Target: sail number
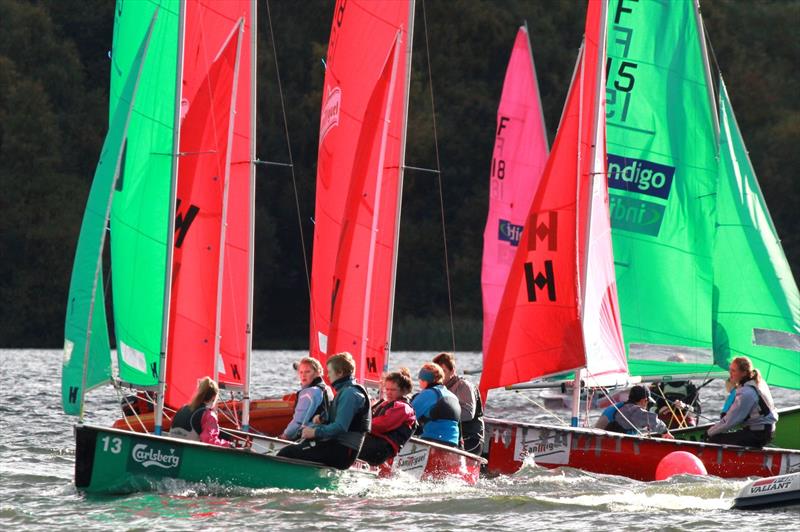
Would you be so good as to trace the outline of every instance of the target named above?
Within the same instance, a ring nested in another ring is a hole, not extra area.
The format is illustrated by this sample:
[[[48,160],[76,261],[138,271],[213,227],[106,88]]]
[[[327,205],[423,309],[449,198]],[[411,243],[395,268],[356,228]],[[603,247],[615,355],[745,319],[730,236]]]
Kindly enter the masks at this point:
[[[121,438],[117,437],[112,437],[106,436],[101,439],[103,446],[103,452],[110,452],[113,454],[119,454],[122,449],[122,442]]]
[[[609,51],[606,66],[607,85],[606,90],[606,118],[611,119],[615,118],[621,122],[627,121],[631,98],[636,80],[635,76],[638,64],[629,60],[629,53],[634,34],[634,28],[624,26],[624,21],[637,7],[636,3],[624,0],[618,0],[614,14],[614,23],[611,30],[609,41],[615,45],[616,53]]]

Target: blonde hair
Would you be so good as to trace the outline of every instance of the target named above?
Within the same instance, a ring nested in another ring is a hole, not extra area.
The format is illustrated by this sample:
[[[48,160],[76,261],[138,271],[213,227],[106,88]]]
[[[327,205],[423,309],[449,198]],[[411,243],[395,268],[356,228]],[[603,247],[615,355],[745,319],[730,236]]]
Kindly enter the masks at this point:
[[[219,388],[216,382],[210,377],[206,376],[199,380],[196,392],[190,403],[191,410],[194,410],[200,407],[201,405],[214,400],[219,394]]]
[[[439,364],[432,362],[427,362],[420,368],[426,370],[432,373],[434,377],[434,381],[431,385],[438,385],[443,383],[444,377],[444,372],[442,368]]]
[[[441,352],[433,358],[433,362],[437,364],[443,368],[451,372],[455,371],[455,357],[453,353],[445,352]]]
[[[753,379],[756,384],[760,384],[761,379],[760,372],[754,368],[752,362],[748,357],[743,356],[734,358],[731,362],[733,364],[741,371],[745,373],[745,377],[741,379],[738,384],[742,384],[748,380]]]
[[[329,357],[326,363],[330,370],[332,370],[344,376],[349,376],[353,374],[356,368],[355,362],[352,356],[349,352],[342,352]]]
[[[298,370],[302,365],[306,365],[311,367],[320,376],[324,376],[324,369],[321,363],[317,359],[310,357],[302,357],[297,364]]]

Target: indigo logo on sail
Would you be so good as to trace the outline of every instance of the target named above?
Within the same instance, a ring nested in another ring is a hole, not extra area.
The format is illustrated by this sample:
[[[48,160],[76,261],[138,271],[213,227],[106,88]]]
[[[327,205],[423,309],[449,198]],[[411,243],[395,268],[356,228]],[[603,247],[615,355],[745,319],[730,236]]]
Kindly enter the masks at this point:
[[[608,183],[609,187],[666,199],[668,198],[676,168],[668,166],[637,159],[621,157],[608,153]]]
[[[612,228],[635,232],[657,237],[664,217],[665,207],[659,204],[616,194],[609,194],[609,211]]]
[[[322,108],[320,122],[320,129],[319,144],[321,145],[325,137],[329,131],[338,125],[341,103],[341,89],[338,87],[333,87],[328,93]]]
[[[145,468],[156,467],[163,469],[169,469],[178,468],[180,461],[180,455],[175,453],[175,448],[170,448],[168,454],[160,449],[156,449],[146,444],[139,443],[133,447],[131,456],[134,462],[138,463]]]
[[[512,224],[510,221],[500,219],[498,229],[498,239],[501,241],[507,241],[513,246],[518,246],[524,226]]]

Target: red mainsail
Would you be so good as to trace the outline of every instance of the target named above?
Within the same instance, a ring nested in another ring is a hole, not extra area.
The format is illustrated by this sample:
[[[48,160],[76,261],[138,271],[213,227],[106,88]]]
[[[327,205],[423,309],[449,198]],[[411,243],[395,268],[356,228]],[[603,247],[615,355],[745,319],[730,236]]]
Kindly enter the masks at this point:
[[[568,95],[557,136],[530,209],[509,276],[484,364],[480,387],[483,395],[490,389],[585,367],[587,363],[581,319],[583,291],[586,269],[586,249],[591,179],[595,166],[596,127],[604,127],[602,69],[605,58],[605,2],[590,0],[587,13],[584,46]]]
[[[548,145],[537,81],[527,27],[519,28],[506,72],[500,103],[498,108],[494,150],[491,166],[489,200],[489,211],[485,228],[482,267],[483,323],[483,354],[487,353],[497,313],[525,220],[548,157]]]
[[[328,356],[343,351],[351,352],[357,362],[357,379],[376,383],[385,369],[390,337],[396,247],[398,230],[411,43],[408,37],[413,14],[413,1],[367,1],[339,0],[335,7],[327,57],[320,126],[311,289],[310,352],[324,363]]]
[[[203,2],[187,2],[185,6],[185,36],[178,174],[169,339],[167,354],[165,403],[174,408],[188,402],[195,390],[198,378],[215,373],[215,342],[219,332],[218,306],[220,269],[222,265],[220,250],[224,242],[224,216],[229,174],[232,115],[232,100],[236,92],[236,70],[242,39],[242,21],[238,19],[217,24],[215,12]]]

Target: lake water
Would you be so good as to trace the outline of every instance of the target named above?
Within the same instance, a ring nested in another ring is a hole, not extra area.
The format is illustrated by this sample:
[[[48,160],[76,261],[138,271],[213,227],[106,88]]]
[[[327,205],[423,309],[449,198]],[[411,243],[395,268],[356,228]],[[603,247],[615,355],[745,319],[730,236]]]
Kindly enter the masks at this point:
[[[458,483],[411,482],[388,479],[353,483],[333,492],[299,492],[284,490],[254,490],[174,483],[163,484],[158,492],[116,497],[86,497],[73,487],[74,445],[72,426],[75,420],[62,414],[60,407],[60,370],[62,355],[59,350],[0,350],[0,529],[147,530],[214,530],[218,529],[441,530],[489,529],[530,530],[620,529],[647,530],[797,529],[800,509],[735,513],[729,510],[733,498],[746,481],[684,476],[661,482],[644,483],[625,478],[591,474],[569,469],[546,470],[529,463],[517,475],[481,480],[474,488]],[[290,364],[304,353],[281,351],[255,352],[253,363],[253,397],[280,396],[297,386]],[[538,393],[495,391],[490,396],[486,411],[490,416],[553,422],[552,417],[532,405]],[[109,425],[119,414],[115,391],[109,387],[94,391],[87,402],[87,421]],[[702,390],[704,413],[717,412],[725,395],[720,383],[714,383]],[[432,353],[395,353],[392,360],[415,369]],[[772,389],[779,407],[798,403],[798,393],[781,389]],[[459,354],[460,365],[467,368],[479,365],[479,354]],[[566,410],[554,413],[567,418]]]

